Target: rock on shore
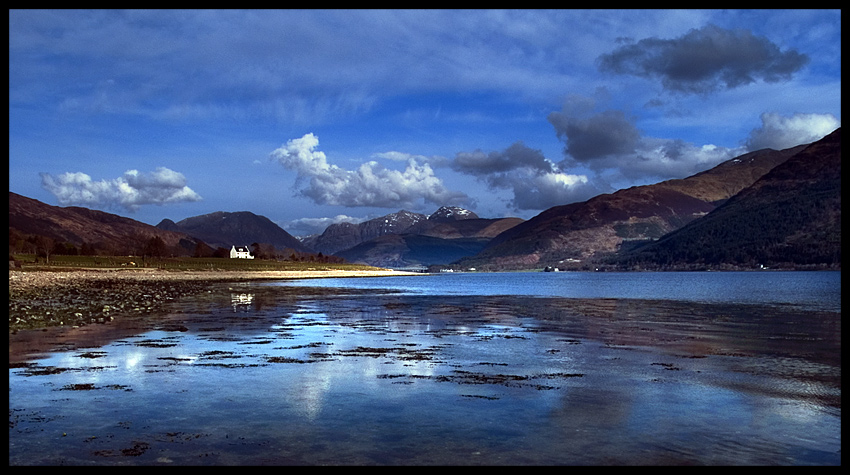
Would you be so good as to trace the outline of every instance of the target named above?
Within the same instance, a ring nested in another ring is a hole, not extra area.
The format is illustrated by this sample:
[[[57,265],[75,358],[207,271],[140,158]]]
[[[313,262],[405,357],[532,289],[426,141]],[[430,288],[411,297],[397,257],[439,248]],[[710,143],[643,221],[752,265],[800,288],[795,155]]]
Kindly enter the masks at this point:
[[[333,277],[354,277],[400,275],[404,273],[382,270],[345,271],[341,270],[309,271],[239,271],[221,272],[199,271],[166,271],[155,269],[136,269],[130,270],[9,271],[9,332],[20,330],[53,326],[82,325],[109,321],[121,315],[144,314],[159,310],[169,301],[204,291],[214,282],[236,282],[241,281]]]

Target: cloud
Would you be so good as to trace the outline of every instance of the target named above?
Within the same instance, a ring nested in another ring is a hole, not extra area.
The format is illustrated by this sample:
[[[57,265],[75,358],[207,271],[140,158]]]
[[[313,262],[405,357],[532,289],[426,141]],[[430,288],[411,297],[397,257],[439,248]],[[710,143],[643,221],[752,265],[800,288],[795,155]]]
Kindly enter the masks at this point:
[[[753,83],[760,80],[770,83],[789,80],[791,76],[809,62],[809,57],[792,49],[781,53],[778,46],[765,37],[756,36],[748,30],[730,30],[711,25],[698,29],[693,29],[681,37],[673,39],[648,38],[622,45],[610,53],[601,55],[597,60],[600,71],[660,79],[666,90],[690,93],[707,93],[725,88],[729,89]]]
[[[143,205],[153,204],[160,205],[171,203],[200,201],[201,197],[187,186],[184,175],[164,167],[160,167],[148,174],[133,170],[126,171],[123,176],[115,179],[95,181],[87,174],[79,172],[66,172],[54,177],[48,173],[41,173],[42,187],[55,195],[61,205],[81,205],[101,207],[121,207],[133,212]]]
[[[434,167],[442,167],[447,165],[448,161],[445,157],[434,155],[436,156],[431,156],[417,155],[403,152],[393,151],[389,151],[387,152],[376,153],[371,156],[373,158],[384,159],[399,162],[408,162],[411,160],[422,163],[426,163]]]
[[[291,140],[271,153],[270,158],[277,161],[286,168],[297,172],[299,181],[302,185],[300,194],[321,205],[340,205],[350,207],[403,207],[418,208],[424,201],[439,206],[465,204],[470,198],[464,193],[447,189],[428,163],[421,164],[414,158],[409,158],[405,169],[401,171],[387,168],[375,161],[367,161],[354,170],[346,170],[328,162],[324,153],[315,149],[318,145],[318,138],[310,132],[300,138]]]
[[[735,148],[720,147],[711,144],[697,145],[680,140],[649,137],[643,135],[626,115],[620,111],[608,110],[600,112],[578,113],[567,107],[563,111],[550,113],[548,119],[555,129],[557,135],[565,144],[566,162],[581,165],[600,173],[613,174],[615,178],[623,178],[640,181],[686,177],[704,170],[746,152],[743,147]]]
[[[177,10],[166,12],[138,10],[58,11],[10,11],[10,100],[14,103],[39,97],[67,112],[101,112],[142,114],[157,118],[274,117],[286,123],[312,123],[344,114],[354,115],[369,111],[386,97],[413,92],[448,90],[480,91],[485,90],[508,91],[516,95],[549,97],[570,77],[561,70],[560,61],[568,47],[553,34],[565,30],[554,16],[563,16],[562,21],[576,21],[567,13],[550,12],[541,18],[534,12],[415,10],[308,10],[262,11],[238,10]],[[44,77],[51,78],[50,87],[44,87]],[[104,77],[114,81],[110,86],[103,83]]]
[[[578,161],[585,162],[612,155],[620,155],[634,153],[637,149],[640,138],[640,133],[632,122],[625,115],[622,111],[608,110],[583,119],[578,118],[562,113],[555,112],[548,115],[548,120],[554,127],[559,138],[567,138],[566,152]]]
[[[477,176],[494,174],[514,170],[520,168],[527,168],[543,172],[551,172],[557,169],[554,163],[545,158],[542,152],[527,147],[521,142],[517,142],[503,151],[495,151],[488,153],[478,150],[471,152],[462,152],[457,154],[452,166],[456,170],[468,174]]]
[[[585,200],[600,193],[600,188],[591,182],[587,176],[566,173],[550,160],[546,158],[540,150],[532,149],[517,141],[505,150],[486,153],[480,150],[458,153],[451,165],[454,170],[477,178],[488,185],[491,189],[504,189],[513,191],[513,198],[510,204],[517,210],[542,210],[555,206]]]
[[[776,113],[765,113],[761,115],[762,127],[751,131],[746,141],[746,146],[752,151],[768,148],[779,150],[817,141],[840,127],[840,121],[831,114],[805,114],[799,113],[787,118]]]

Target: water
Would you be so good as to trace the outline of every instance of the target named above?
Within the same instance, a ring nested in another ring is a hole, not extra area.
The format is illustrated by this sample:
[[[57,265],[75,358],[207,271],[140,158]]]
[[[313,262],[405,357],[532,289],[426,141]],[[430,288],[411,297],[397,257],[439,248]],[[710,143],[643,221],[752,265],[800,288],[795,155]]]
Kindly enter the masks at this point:
[[[840,465],[840,272],[768,273],[617,274],[587,273],[448,274],[378,279],[329,279],[231,285],[175,307],[169,315],[121,327],[95,324],[54,342],[56,350],[10,369],[10,465],[683,465]]]
[[[443,273],[429,276],[423,280],[420,276],[384,278],[342,279],[308,279],[285,283],[285,285],[370,289],[392,289],[407,293],[430,295],[515,295],[578,298],[627,298],[675,300],[720,303],[788,304],[816,310],[840,311],[840,272],[762,272],[674,272],[640,273],[607,272]]]

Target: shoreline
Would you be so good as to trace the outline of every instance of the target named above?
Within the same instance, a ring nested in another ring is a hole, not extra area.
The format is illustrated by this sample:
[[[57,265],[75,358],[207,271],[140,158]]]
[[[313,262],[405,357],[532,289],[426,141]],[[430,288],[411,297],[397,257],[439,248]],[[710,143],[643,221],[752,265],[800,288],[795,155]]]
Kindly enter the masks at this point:
[[[20,330],[53,327],[69,327],[108,322],[125,315],[138,315],[158,311],[166,304],[179,298],[203,292],[215,283],[325,278],[389,277],[421,274],[381,269],[371,270],[240,271],[178,271],[144,268],[137,269],[13,270],[9,270],[9,332],[13,333]]]

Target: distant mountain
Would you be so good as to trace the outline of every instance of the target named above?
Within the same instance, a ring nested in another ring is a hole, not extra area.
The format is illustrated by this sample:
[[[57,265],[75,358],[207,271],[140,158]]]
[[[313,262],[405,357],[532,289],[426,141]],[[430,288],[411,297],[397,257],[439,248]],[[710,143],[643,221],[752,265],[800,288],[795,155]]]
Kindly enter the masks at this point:
[[[468,219],[449,222],[434,222],[429,226],[418,230],[416,225],[408,231],[414,233],[426,236],[435,237],[446,239],[471,238],[483,238],[489,241],[505,231],[523,222],[520,218],[511,217],[507,218],[497,218],[493,219],[475,218]]]
[[[443,206],[429,216],[404,210],[357,224],[345,223],[331,225],[321,234],[302,242],[317,251],[342,257],[351,262],[358,262],[387,267],[403,267],[416,264],[444,264],[458,259],[476,254],[495,236],[523,221],[517,218],[481,219],[474,212],[458,207]]]
[[[462,220],[431,223],[433,226],[417,231],[418,225],[410,228],[409,233],[383,235],[334,254],[349,261],[384,267],[405,267],[413,265],[444,265],[479,253],[496,236],[524,221],[518,218],[485,219],[479,218],[471,218]]]
[[[427,215],[401,210],[400,211],[356,224],[350,223],[338,223],[328,226],[322,234],[308,238],[302,241],[304,245],[324,254],[335,254],[339,251],[351,248],[363,242],[388,234],[401,234],[417,223],[428,219]]]
[[[474,255],[484,248],[490,239],[484,238],[466,238],[446,239],[418,234],[387,234],[362,243],[354,247],[335,254],[353,263],[363,263],[374,266],[385,267],[406,267],[414,265],[431,265],[448,264],[464,257]]]
[[[146,241],[154,237],[160,237],[168,248],[168,252],[177,255],[193,255],[197,246],[210,250],[203,242],[184,233],[161,229],[132,219],[105,212],[79,207],[57,207],[11,192],[9,192],[9,203],[10,248],[16,244],[11,239],[22,239],[26,236],[43,236],[58,242],[71,244],[79,248],[84,245],[101,252],[114,255],[140,254]]]
[[[420,234],[437,225],[479,218],[474,212],[458,207],[443,206],[430,215],[426,215],[403,210],[356,224],[348,223],[339,223],[328,226],[321,235],[312,236],[302,241],[304,245],[324,254],[336,254],[340,251],[352,248],[361,243],[383,236],[391,234]]]
[[[451,222],[474,219],[480,218],[473,212],[460,207],[452,206],[443,206],[429,216],[428,217],[428,222],[433,223]]]
[[[841,137],[839,128],[828,136],[810,145],[773,169],[751,185],[705,216],[656,241],[626,253],[614,261],[632,268],[680,268],[688,266],[729,267],[821,267],[831,268],[840,267],[841,249]]]
[[[597,196],[586,201],[551,208],[499,235],[478,255],[464,259],[457,263],[460,267],[474,267],[486,269],[517,269],[549,266],[582,267],[617,252],[623,245],[657,239],[710,212],[775,167],[806,147],[802,145],[781,151],[767,149],[749,153],[723,163],[711,169],[684,179],[669,180],[658,184],[635,187]]]
[[[165,230],[175,230],[202,240],[211,246],[224,248],[229,250],[233,245],[240,246],[249,246],[254,243],[271,245],[281,251],[288,248],[300,252],[314,252],[268,218],[247,211],[239,212],[224,212],[221,211],[188,218],[175,222],[165,218],[156,227]]]

